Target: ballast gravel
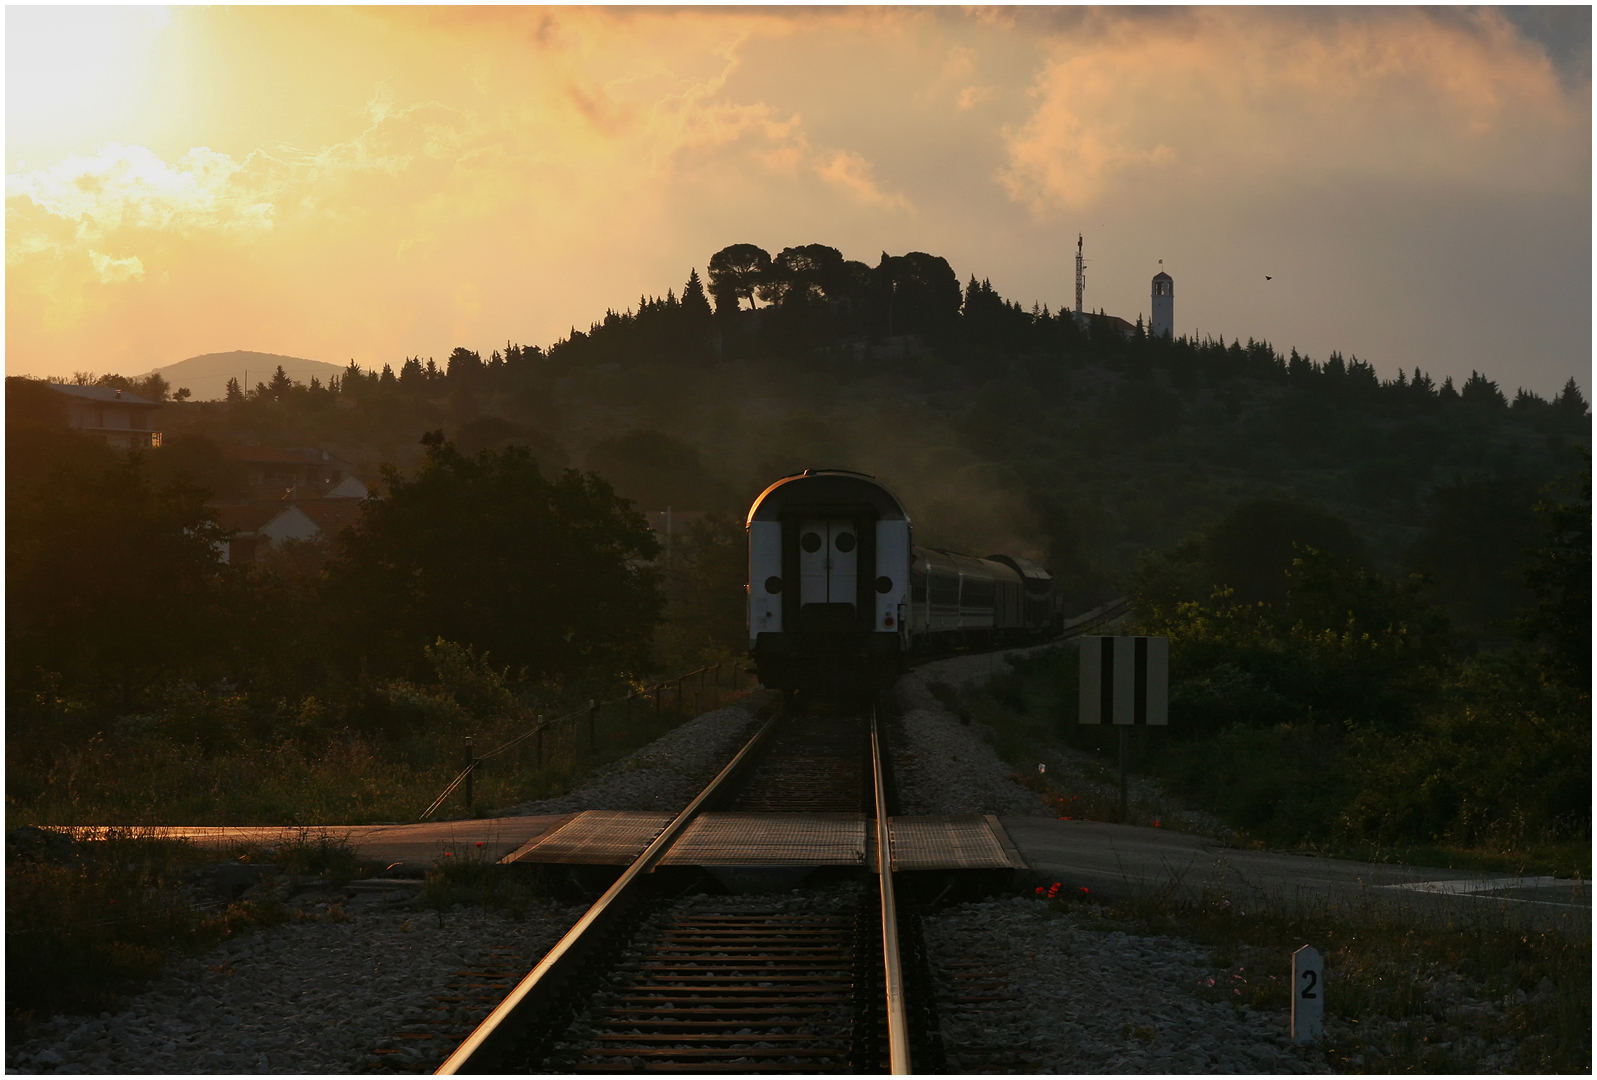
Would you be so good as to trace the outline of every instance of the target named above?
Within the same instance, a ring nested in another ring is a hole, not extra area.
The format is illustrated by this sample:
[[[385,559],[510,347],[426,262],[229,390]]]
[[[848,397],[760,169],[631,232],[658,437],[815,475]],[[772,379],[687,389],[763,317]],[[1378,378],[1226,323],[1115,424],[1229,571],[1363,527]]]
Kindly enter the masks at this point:
[[[904,815],[980,813],[1025,816],[1055,816],[1040,796],[1012,781],[1013,768],[1004,762],[975,726],[965,724],[940,703],[929,688],[937,682],[958,686],[1006,672],[1004,653],[957,657],[926,664],[904,676],[894,688],[902,713],[902,742],[894,749],[893,762]],[[1007,655],[1024,655],[1034,650],[1017,650]]]
[[[1319,1050],[1292,1046],[1282,1012],[1259,1012],[1224,1001],[1204,950],[1191,943],[1166,936],[1137,936],[1090,927],[1091,909],[1060,910],[1041,898],[1017,897],[960,905],[924,918],[923,932],[936,986],[940,1027],[949,1072],[998,1071],[1025,1073],[1331,1073]]]
[[[753,734],[755,713],[775,695],[761,690],[723,708],[699,716],[622,759],[595,771],[573,790],[552,798],[528,802],[499,811],[500,816],[525,816],[570,813],[588,810],[681,811]]]
[[[234,939],[204,954],[173,964],[119,1010],[92,1018],[59,1016],[35,1028],[24,1042],[6,1047],[7,1073],[314,1074],[366,1071],[378,1048],[392,1047],[392,1034],[413,1026],[457,971],[499,963],[495,947],[513,946],[520,955],[541,957],[583,912],[581,907],[532,907],[521,921],[479,909],[455,908],[440,919],[432,910],[356,905],[340,920],[296,921]]]

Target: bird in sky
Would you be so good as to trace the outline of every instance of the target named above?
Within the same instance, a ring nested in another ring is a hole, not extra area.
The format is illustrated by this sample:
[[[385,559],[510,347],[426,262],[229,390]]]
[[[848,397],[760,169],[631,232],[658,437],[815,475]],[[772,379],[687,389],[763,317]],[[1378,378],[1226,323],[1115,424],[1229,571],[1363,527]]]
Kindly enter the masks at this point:
[[[1266,275],[1264,279],[1268,281],[1273,279],[1271,275]]]

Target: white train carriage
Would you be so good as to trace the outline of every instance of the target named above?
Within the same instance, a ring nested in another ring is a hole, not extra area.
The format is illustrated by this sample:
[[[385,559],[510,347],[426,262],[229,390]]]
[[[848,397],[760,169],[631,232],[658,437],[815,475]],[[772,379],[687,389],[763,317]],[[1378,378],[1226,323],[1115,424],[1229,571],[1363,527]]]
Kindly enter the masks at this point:
[[[965,646],[990,646],[1039,637],[1053,625],[1056,600],[1053,580],[1045,569],[1026,560],[999,555],[984,559],[946,551],[913,547],[911,524],[899,500],[868,475],[838,470],[811,470],[774,482],[755,502],[748,515],[749,555],[748,615],[750,652],[764,685],[785,690],[883,687],[897,679],[910,652],[937,652]]]
[[[910,639],[905,617],[909,602],[910,522],[897,498],[867,475],[839,470],[810,470],[775,482],[752,504],[747,523],[750,548],[748,603],[750,649],[764,685],[786,689],[883,685],[897,677]]]

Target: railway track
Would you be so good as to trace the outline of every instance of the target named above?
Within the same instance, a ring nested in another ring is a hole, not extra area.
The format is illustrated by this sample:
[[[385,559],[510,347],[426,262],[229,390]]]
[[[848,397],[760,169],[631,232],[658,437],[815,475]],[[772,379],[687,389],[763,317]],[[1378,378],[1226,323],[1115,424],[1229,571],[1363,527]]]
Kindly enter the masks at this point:
[[[661,832],[569,932],[446,1059],[438,1073],[519,1072],[910,1072],[910,1043],[892,872],[818,871],[819,884],[774,895],[722,895],[700,871],[680,867],[654,872],[694,819],[707,810],[830,816],[868,814],[873,852],[889,850],[882,742],[874,710],[867,728],[857,716],[785,717],[779,709],[715,779]]]
[[[658,865],[695,817],[708,810],[766,814],[865,815],[883,833],[888,797],[883,781],[881,738],[874,713],[868,726],[856,715],[785,716],[779,713],[625,872],[562,941],[526,976],[512,966],[465,972],[439,996],[429,1024],[397,1035],[375,1053],[372,1068],[419,1072],[459,1040],[439,1073],[498,1071],[589,1072],[651,1071],[750,1072],[909,1071],[911,1052],[925,1070],[945,1068],[934,1003],[926,995],[907,1008],[902,973],[906,961],[929,986],[932,969],[920,948],[917,920],[906,920],[905,959],[899,959],[899,905],[893,894],[893,875],[814,872],[824,885],[772,896],[716,895],[718,886],[701,872],[685,881],[683,868]],[[1127,604],[1117,599],[1064,624],[1063,638],[1096,631],[1125,615]],[[962,1063],[985,1072],[1018,1064],[998,1047],[962,1054]],[[980,981],[948,1004],[957,1009],[982,1003]],[[885,836],[871,836],[875,852],[884,849]],[[962,984],[975,970],[956,973]]]

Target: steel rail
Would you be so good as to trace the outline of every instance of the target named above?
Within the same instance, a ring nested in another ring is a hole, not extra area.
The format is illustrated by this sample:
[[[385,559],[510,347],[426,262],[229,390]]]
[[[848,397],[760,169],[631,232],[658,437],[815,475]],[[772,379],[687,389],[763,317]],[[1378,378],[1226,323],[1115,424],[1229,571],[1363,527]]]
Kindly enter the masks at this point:
[[[906,1075],[912,1072],[901,962],[898,941],[896,904],[894,899],[891,841],[885,791],[881,743],[876,711],[873,706],[871,713],[871,744],[875,797],[877,856],[880,891],[881,922],[889,1043],[889,1072],[895,1075]]]
[[[473,1032],[455,1050],[437,1069],[434,1075],[453,1075],[464,1072],[491,1071],[490,1062],[475,1060],[505,1050],[515,1037],[513,1018],[520,1006],[542,988],[552,984],[570,960],[585,934],[612,908],[641,875],[649,872],[708,801],[720,791],[776,727],[784,712],[779,708],[748,743],[639,856]]]

